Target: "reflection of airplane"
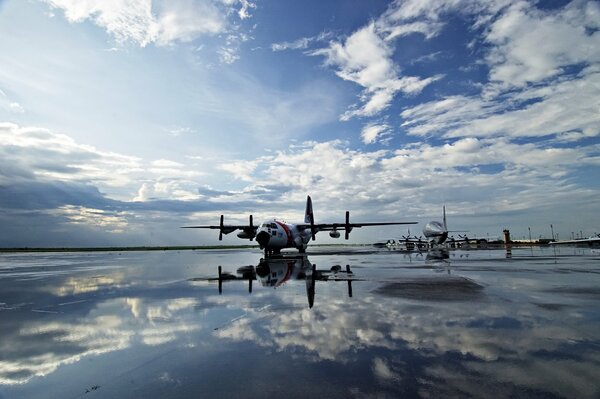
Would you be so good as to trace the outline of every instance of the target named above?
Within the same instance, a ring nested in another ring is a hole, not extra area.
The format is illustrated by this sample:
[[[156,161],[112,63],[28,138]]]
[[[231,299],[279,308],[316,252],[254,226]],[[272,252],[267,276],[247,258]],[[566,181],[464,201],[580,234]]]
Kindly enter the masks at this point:
[[[309,307],[312,308],[314,303],[316,281],[346,281],[348,284],[348,296],[352,298],[352,281],[356,280],[348,264],[345,271],[342,270],[341,266],[337,265],[328,270],[320,270],[316,269],[316,265],[311,264],[305,254],[296,256],[274,257],[260,260],[260,263],[256,267],[252,266],[246,266],[240,267],[235,275],[227,272],[223,272],[220,265],[218,269],[218,277],[205,279],[209,281],[218,281],[219,285],[219,293],[222,293],[222,286],[223,282],[236,280],[248,280],[248,291],[252,294],[252,282],[258,279],[263,287],[269,287],[278,288],[293,280],[305,280]]]
[[[397,225],[402,224],[417,224],[414,222],[350,223],[349,218],[349,212],[346,211],[345,223],[315,223],[314,218],[311,199],[309,195],[307,199],[304,223],[291,224],[277,219],[272,219],[264,222],[257,226],[253,225],[252,214],[250,217],[248,225],[225,225],[221,214],[220,225],[198,226],[185,226],[182,228],[192,228],[215,229],[219,229],[219,240],[222,240],[222,235],[231,233],[236,230],[242,230],[236,235],[240,238],[252,240],[255,237],[261,249],[265,249],[265,254],[272,253],[279,253],[282,248],[295,248],[304,253],[311,238],[315,241],[315,234],[320,231],[328,231],[331,238],[339,238],[340,234],[339,230],[345,230],[345,239],[349,239],[349,233],[355,228],[370,226]]]
[[[590,236],[592,237],[571,240],[559,241],[555,241],[548,243],[551,245],[579,245],[596,246],[600,245],[600,234],[596,234],[595,236]]]
[[[450,267],[449,252],[448,248],[433,248],[428,251],[426,258],[426,263],[434,268],[438,272],[447,271],[447,274],[450,274]]]

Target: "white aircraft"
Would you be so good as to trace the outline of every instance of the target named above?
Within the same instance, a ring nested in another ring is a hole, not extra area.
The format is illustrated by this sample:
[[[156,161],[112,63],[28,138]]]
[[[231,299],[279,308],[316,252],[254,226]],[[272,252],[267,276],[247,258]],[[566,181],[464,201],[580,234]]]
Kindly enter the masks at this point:
[[[432,221],[426,224],[422,232],[429,242],[431,246],[435,246],[443,244],[448,238],[448,233],[446,217],[445,206],[443,206],[443,224],[438,221]]]
[[[424,241],[421,236],[410,236],[410,229],[407,236],[402,236],[403,240],[398,240],[398,245],[404,245],[406,248],[411,250],[415,249],[422,249],[428,246],[430,248],[436,248],[442,246],[444,243],[449,242],[450,246],[454,247],[457,243],[462,242],[468,243],[468,237],[459,235],[460,239],[455,239],[452,237],[448,240],[448,232],[462,232],[460,231],[448,231],[447,224],[445,206],[443,206],[443,222],[435,221],[431,221],[424,226],[423,231],[423,235],[426,237]]]
[[[448,240],[448,232],[466,232],[459,230],[448,230],[447,226],[445,206],[443,206],[443,222],[433,221],[427,223],[423,230],[424,235],[428,240],[430,247],[435,248],[441,246],[445,243],[449,243],[453,249],[458,243],[463,243],[459,245],[469,244],[469,238],[465,235],[459,235],[459,239],[455,239],[452,235]]]
[[[596,246],[600,245],[600,234],[596,234],[596,236],[592,236],[587,238],[583,238],[571,240],[559,241],[553,241],[548,244],[553,245],[581,245]]]
[[[384,222],[350,223],[349,216],[349,211],[346,211],[345,223],[315,223],[311,198],[307,195],[304,223],[288,223],[275,218],[263,222],[258,226],[254,226],[252,214],[250,216],[248,225],[225,225],[223,215],[220,216],[220,225],[192,226],[185,226],[181,228],[219,229],[219,240],[222,240],[223,234],[228,234],[236,230],[242,230],[237,234],[238,238],[253,240],[255,237],[261,249],[265,250],[265,254],[280,253],[281,249],[288,248],[297,248],[300,253],[304,253],[311,238],[315,241],[315,235],[320,231],[329,231],[330,238],[340,238],[340,229],[345,231],[345,239],[349,239],[349,233],[355,228],[374,226],[409,224],[414,224],[418,222]]]

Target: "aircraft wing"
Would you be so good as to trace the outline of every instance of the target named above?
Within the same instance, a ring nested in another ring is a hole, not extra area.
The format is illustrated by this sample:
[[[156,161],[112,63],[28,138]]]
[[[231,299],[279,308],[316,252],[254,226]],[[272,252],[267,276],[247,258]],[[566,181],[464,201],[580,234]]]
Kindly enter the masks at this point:
[[[314,228],[318,231],[343,230],[363,227],[372,226],[396,225],[411,224],[416,224],[419,222],[367,222],[363,223],[318,223],[314,224]],[[295,225],[300,229],[310,229],[312,224],[304,223]]]
[[[179,228],[188,228],[211,229],[220,229],[222,230],[224,234],[228,234],[234,231],[239,229],[240,230],[252,229],[256,230],[257,228],[256,226],[242,225],[203,225],[201,226],[182,226]]]
[[[256,235],[257,227],[253,223],[253,218],[251,214],[249,218],[249,223],[244,225],[234,225],[224,224],[224,218],[222,214],[220,217],[220,225],[210,225],[188,226],[181,226],[181,228],[189,228],[210,229],[214,229],[219,230],[219,240],[222,240],[222,235],[230,233],[237,230],[241,230],[244,232],[237,235],[241,238],[244,238],[252,240]]]

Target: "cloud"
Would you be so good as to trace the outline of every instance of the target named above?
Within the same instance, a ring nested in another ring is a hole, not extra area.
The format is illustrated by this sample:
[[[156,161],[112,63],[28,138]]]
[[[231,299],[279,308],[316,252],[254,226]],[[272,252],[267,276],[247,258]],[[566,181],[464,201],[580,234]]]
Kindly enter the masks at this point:
[[[402,124],[409,134],[420,136],[431,134],[446,137],[484,137],[491,136],[514,137],[534,137],[569,134],[572,139],[597,136],[600,132],[600,115],[595,111],[600,105],[600,73],[592,69],[586,69],[576,76],[557,82],[550,86],[533,87],[496,95],[490,98],[479,96],[453,96],[407,108],[401,114],[404,120]]]
[[[240,0],[241,6],[238,12],[238,15],[241,20],[247,19],[251,17],[249,10],[252,8],[256,8],[256,4],[248,0]]]
[[[389,133],[390,126],[386,124],[369,124],[364,126],[361,133],[361,138],[365,144],[371,144],[378,141],[381,141],[381,138],[385,136]]]
[[[0,123],[0,154],[2,154],[2,164],[7,166],[0,171],[0,183],[15,182],[15,178],[27,176],[32,179],[47,179],[66,182],[71,181],[90,182],[116,187],[125,185],[130,181],[128,175],[138,171],[140,167],[140,160],[134,157],[126,156],[110,152],[99,151],[91,146],[76,143],[72,138],[66,135],[53,132],[47,129],[34,127],[23,127],[10,123]]]
[[[69,22],[82,22],[89,19],[112,35],[118,43],[132,42],[144,47],[152,43],[163,46],[179,42],[188,42],[205,35],[215,35],[227,32],[230,26],[227,16],[231,9],[237,2],[229,2],[206,0],[175,0],[171,1],[153,0],[140,0],[130,1],[118,0],[109,2],[90,0],[45,0],[52,8],[61,9]],[[250,18],[249,9],[255,7],[254,3],[247,0],[240,0],[241,6],[237,14],[241,20]]]
[[[189,134],[195,133],[198,132],[194,129],[190,127],[177,127],[168,130],[168,134],[174,137],[177,137]]]
[[[495,215],[506,222],[519,223],[507,216],[511,213],[528,212],[533,221],[536,212],[547,211],[554,219],[560,207],[575,200],[584,208],[588,209],[597,190],[576,184],[576,177],[580,168],[593,167],[598,164],[598,146],[572,148],[532,143],[514,143],[509,140],[462,138],[437,146],[420,142],[394,151],[376,151],[366,152],[347,149],[342,141],[309,142],[261,159],[252,164],[254,169],[246,178],[256,186],[278,185],[288,188],[286,204],[280,204],[282,217],[295,219],[307,193],[312,193],[320,219],[339,219],[339,209],[353,209],[356,218],[397,218],[399,214],[424,215],[438,213],[440,203],[450,204],[457,213],[469,214],[474,213]],[[230,200],[241,198],[241,194],[233,194]],[[372,209],[378,209],[375,216]]]
[[[24,113],[25,111],[24,107],[16,101],[12,101],[4,91],[0,90],[0,109],[3,109],[9,112],[9,113],[18,114]]]
[[[57,213],[67,218],[69,223],[78,225],[93,226],[99,227],[105,231],[112,233],[123,233],[128,226],[128,223],[125,212],[110,212],[100,209],[96,209],[79,206],[66,205],[57,209]]]
[[[513,4],[491,24],[484,40],[492,47],[486,59],[490,67],[490,80],[501,82],[505,86],[523,86],[529,83],[539,82],[565,73],[565,68],[572,65],[591,65],[600,61],[600,5],[596,2],[582,2],[574,1],[559,9],[548,11],[540,10],[530,3],[520,1]]]
[[[290,42],[286,41],[278,43],[271,44],[271,49],[275,52],[288,50],[292,50],[307,49],[312,43],[316,42],[320,42],[328,39],[333,35],[329,32],[323,32],[318,35],[311,37],[303,37]]]
[[[185,338],[203,329],[202,325],[194,318],[198,316],[189,310],[198,302],[193,298],[169,298],[156,301],[138,297],[128,297],[104,301],[98,304],[97,308],[89,309],[82,315],[76,313],[65,316],[59,311],[52,320],[44,321],[30,319],[23,323],[11,323],[4,328],[2,334],[4,342],[20,343],[12,346],[2,345],[4,355],[0,362],[0,382],[9,385],[26,383],[36,376],[41,377],[50,375],[63,366],[79,362],[83,359],[100,356],[107,353],[123,351],[137,345],[146,346],[155,346],[172,342],[178,338]],[[89,289],[70,291],[85,304]],[[111,289],[124,288],[110,281]],[[168,319],[169,323],[155,323],[162,318]],[[131,308],[131,314],[122,311]],[[53,287],[59,291],[64,287]],[[50,297],[55,303],[57,298]],[[49,306],[56,308],[56,303]],[[66,280],[65,285],[72,281]],[[91,279],[86,278],[86,284]]]
[[[329,47],[313,51],[308,54],[315,56],[324,56],[326,65],[331,66],[337,69],[336,74],[342,79],[356,83],[364,88],[361,97],[362,107],[348,111],[341,116],[340,120],[348,120],[354,117],[374,116],[390,106],[395,95],[399,92],[411,95],[419,93],[426,86],[442,77],[438,75],[424,79],[413,76],[400,77],[399,68],[392,60],[393,48],[380,35],[376,28],[376,24],[372,23],[351,34],[343,43],[332,41]]]

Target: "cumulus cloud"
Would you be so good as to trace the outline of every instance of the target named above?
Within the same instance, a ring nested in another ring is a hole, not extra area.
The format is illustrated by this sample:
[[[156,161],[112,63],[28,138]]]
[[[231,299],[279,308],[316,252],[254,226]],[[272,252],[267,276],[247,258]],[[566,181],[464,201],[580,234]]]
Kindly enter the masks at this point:
[[[579,2],[575,1],[555,11],[541,11],[528,2],[517,2],[512,5],[493,22],[485,36],[485,41],[492,46],[487,58],[490,68],[490,79],[508,86],[523,86],[528,83],[537,82],[562,74],[566,67],[579,64],[588,65],[600,62],[600,22],[600,5],[596,2]]]
[[[549,86],[535,87],[487,98],[479,96],[453,96],[407,108],[401,114],[404,120],[403,125],[409,134],[421,136],[430,134],[448,137],[462,137],[466,136],[477,137],[493,136],[514,137],[533,137],[570,134],[571,139],[597,136],[599,134],[600,116],[595,110],[600,106],[600,73],[588,68],[578,75]]]
[[[486,45],[481,62],[489,68],[488,80],[480,84],[481,92],[475,95],[453,94],[431,101],[406,107],[400,114],[403,119],[402,127],[408,134],[422,137],[439,136],[447,138],[470,137],[550,137],[559,142],[573,142],[599,135],[599,119],[597,109],[600,105],[599,77],[597,65],[600,60],[598,21],[600,6],[594,2],[571,2],[565,6],[551,9],[539,9],[533,3],[515,1],[496,6],[486,3],[475,4],[462,1],[449,1],[430,4],[432,11],[411,2],[404,2],[393,15],[402,15],[401,19],[410,18],[437,20],[440,10],[447,12],[453,9],[469,18],[475,32],[482,29],[482,35],[473,39]]]
[[[140,165],[140,159],[110,152],[100,151],[91,146],[77,143],[70,137],[64,134],[53,132],[47,129],[34,127],[23,127],[10,123],[0,123],[0,152],[2,156],[2,163],[8,167],[0,172],[0,182],[13,182],[16,177],[44,178],[56,181],[81,181],[101,183],[107,186],[123,186],[130,182],[127,174],[139,171]]]
[[[193,202],[205,197],[198,190],[203,174],[182,163],[165,159],[146,161],[135,157],[98,150],[94,147],[78,143],[67,135],[36,127],[23,127],[10,123],[0,123],[0,220],[9,227],[2,231],[3,242],[13,245],[29,245],[32,241],[40,245],[66,245],[74,245],[93,242],[97,245],[110,242],[115,235],[123,235],[138,243],[144,241],[144,231],[148,231],[150,222],[157,226],[166,223],[173,223],[173,213],[223,209],[222,205],[209,201]],[[33,225],[37,234],[28,233]],[[100,233],[108,233],[104,238]]]
[[[89,208],[81,206],[66,205],[57,209],[56,212],[61,216],[66,217],[69,223],[73,224],[98,227],[110,233],[123,233],[128,226],[127,213],[125,212],[111,212],[100,209]]]
[[[361,138],[365,144],[369,144],[373,143],[382,139],[382,137],[386,136],[390,129],[390,126],[387,124],[369,124],[364,126],[361,133]]]
[[[256,7],[254,3],[248,0],[230,1],[206,0],[177,0],[169,1],[159,0],[111,1],[83,0],[45,0],[53,9],[62,9],[67,20],[74,23],[90,20],[108,32],[119,43],[132,42],[143,47],[153,43],[160,46],[170,45],[179,42],[188,42],[203,36],[213,36],[226,33],[229,38],[235,30],[228,15],[235,14],[241,21],[251,17],[249,10]],[[237,38],[233,44],[230,38],[220,51],[221,62],[230,63],[238,59],[237,50],[244,35],[236,34]]]
[[[364,152],[349,149],[340,141],[305,144],[256,161],[254,172],[247,176],[256,185],[279,185],[290,188],[286,194],[287,204],[279,204],[281,217],[295,219],[307,193],[313,193],[313,199],[318,205],[319,219],[339,219],[339,209],[353,209],[356,218],[395,217],[400,214],[422,215],[439,213],[439,203],[451,204],[456,213],[504,214],[545,210],[555,215],[565,203],[591,204],[598,190],[578,186],[572,176],[579,168],[596,166],[599,160],[597,156],[598,146],[570,148],[532,143],[514,143],[509,140],[462,138],[438,146],[425,143],[417,143],[398,150]],[[518,223],[517,219],[507,219],[506,214],[502,220]],[[242,197],[233,193],[229,200]],[[320,201],[321,197],[337,201]]]
[[[390,106],[395,95],[400,92],[407,94],[417,94],[427,85],[442,78],[438,75],[423,79],[413,76],[400,76],[399,67],[392,61],[393,49],[380,35],[374,22],[352,33],[344,42],[331,42],[329,47],[313,51],[309,54],[316,56],[324,56],[326,65],[336,68],[336,74],[343,79],[356,83],[364,88],[361,98],[363,104],[360,108],[348,111],[341,116],[341,120],[348,120],[354,117],[374,116]]]

